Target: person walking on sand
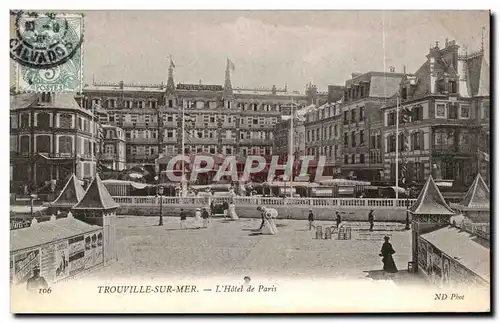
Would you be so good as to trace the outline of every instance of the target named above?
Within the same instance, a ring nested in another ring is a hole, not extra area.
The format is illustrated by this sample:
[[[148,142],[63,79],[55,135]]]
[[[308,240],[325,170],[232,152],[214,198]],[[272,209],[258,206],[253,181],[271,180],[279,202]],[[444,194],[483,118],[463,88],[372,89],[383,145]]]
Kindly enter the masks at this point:
[[[390,242],[389,243],[390,238],[386,235],[384,238],[385,241],[382,246],[379,256],[383,257],[382,259],[384,272],[389,273],[397,273],[398,271],[392,256],[395,252]]]
[[[197,208],[195,212],[195,220],[194,222],[195,226],[199,228],[202,227],[202,216],[201,209],[199,208]]]
[[[238,216],[236,212],[236,208],[234,202],[231,202],[229,206],[229,215],[232,221],[233,220],[238,220],[239,217]]]
[[[276,235],[278,232],[274,219],[277,217],[277,211],[274,209],[265,208],[264,215],[264,225],[261,231],[262,234],[267,235]]]
[[[312,229],[314,226],[314,216],[312,210],[313,209],[309,209],[308,222],[309,220],[309,230],[313,230]]]
[[[209,224],[209,212],[207,207],[205,207],[202,212],[203,224],[203,228],[208,228]]]
[[[265,216],[266,208],[263,206],[259,206],[258,205],[257,210],[260,211],[261,215],[261,224],[258,230],[262,230],[264,226],[265,220]]]
[[[342,222],[341,216],[339,212],[337,210],[336,215],[336,220],[337,230],[338,230]]]
[[[186,222],[186,220],[187,216],[185,211],[183,210],[185,209],[181,209],[180,214],[180,228],[183,229],[187,229]]]
[[[373,231],[374,223],[374,216],[373,212],[375,211],[371,210],[370,211],[368,217],[368,221],[370,225],[369,231]]]

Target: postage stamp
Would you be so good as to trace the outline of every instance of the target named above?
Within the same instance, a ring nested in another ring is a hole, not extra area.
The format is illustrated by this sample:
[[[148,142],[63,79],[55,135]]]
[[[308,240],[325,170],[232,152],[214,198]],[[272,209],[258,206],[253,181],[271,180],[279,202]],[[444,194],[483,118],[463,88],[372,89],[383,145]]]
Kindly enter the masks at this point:
[[[16,90],[20,92],[81,92],[83,79],[82,57],[83,53],[83,15],[72,13],[48,13],[19,11],[10,13],[14,21],[12,25],[12,37],[10,41],[10,56],[16,63],[16,78],[15,82]]]

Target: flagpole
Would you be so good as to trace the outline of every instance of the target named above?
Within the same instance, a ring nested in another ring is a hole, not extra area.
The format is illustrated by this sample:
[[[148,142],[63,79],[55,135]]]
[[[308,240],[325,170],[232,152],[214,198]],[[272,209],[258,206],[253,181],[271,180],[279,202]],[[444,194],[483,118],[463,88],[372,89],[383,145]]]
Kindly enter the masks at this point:
[[[184,104],[182,104],[182,135],[181,139],[182,159],[182,168],[181,189],[181,193],[182,197],[185,197],[185,160],[184,162],[185,154],[185,113]]]
[[[399,95],[397,96],[396,117],[396,149],[395,166],[396,186],[395,184],[396,189],[395,196],[397,200],[399,196],[399,112],[400,104]]]
[[[92,127],[93,125],[92,134],[92,162],[94,170],[94,178],[96,175],[96,165],[94,161],[94,157],[95,141],[94,137],[95,137],[96,126],[95,117],[95,104],[93,104],[92,107]]]
[[[292,97],[291,111],[290,126],[289,141],[290,139],[289,150],[289,156],[291,157],[292,165],[292,170],[293,170],[294,156],[293,151],[294,153],[294,129],[294,101]],[[292,186],[293,171],[289,179],[290,183],[290,197],[293,197],[293,184]]]

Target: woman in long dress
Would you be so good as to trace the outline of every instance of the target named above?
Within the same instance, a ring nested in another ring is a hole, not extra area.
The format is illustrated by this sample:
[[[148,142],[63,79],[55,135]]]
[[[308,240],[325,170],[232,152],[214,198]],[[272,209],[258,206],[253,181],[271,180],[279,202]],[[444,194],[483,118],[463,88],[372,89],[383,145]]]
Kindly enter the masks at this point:
[[[270,235],[274,235],[278,233],[278,231],[274,222],[272,213],[267,210],[269,209],[265,209],[264,220],[264,225],[262,229],[262,234]]]
[[[199,208],[197,208],[195,212],[195,216],[194,223],[195,227],[197,227],[199,228],[203,226],[203,220],[201,214],[201,209]]]
[[[397,273],[398,271],[392,256],[395,252],[390,242],[389,241],[390,237],[386,236],[384,238],[385,241],[381,249],[380,256],[384,258],[382,260],[384,265],[383,270],[388,273]]]
[[[232,221],[233,220],[237,220],[239,218],[236,212],[235,205],[232,201],[229,206],[229,215]]]

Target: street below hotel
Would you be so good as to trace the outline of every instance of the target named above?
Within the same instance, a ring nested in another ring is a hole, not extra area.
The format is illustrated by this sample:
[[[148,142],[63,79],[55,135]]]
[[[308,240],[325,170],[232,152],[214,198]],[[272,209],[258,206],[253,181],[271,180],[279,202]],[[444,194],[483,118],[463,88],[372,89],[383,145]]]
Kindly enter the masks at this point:
[[[410,231],[401,231],[401,224],[391,226],[399,231],[384,231],[375,227],[375,232],[369,232],[367,223],[344,222],[353,228],[351,240],[337,240],[337,234],[333,234],[331,240],[315,240],[315,230],[308,230],[308,221],[277,219],[278,235],[271,236],[258,234],[255,229],[260,225],[260,219],[242,219],[231,221],[219,218],[213,219],[209,228],[196,228],[192,217],[187,219],[188,229],[180,229],[180,220],[175,217],[164,217],[164,226],[158,226],[158,217],[119,216],[117,220],[117,240],[118,260],[90,274],[92,277],[107,279],[128,277],[155,278],[170,276],[180,277],[237,276],[275,276],[309,278],[370,279],[384,279],[380,250],[385,235],[391,236],[391,242],[395,250],[394,260],[400,272],[390,279],[396,280],[407,277],[407,265],[411,258],[411,248]],[[336,226],[334,221],[317,221],[316,224],[324,227]]]

